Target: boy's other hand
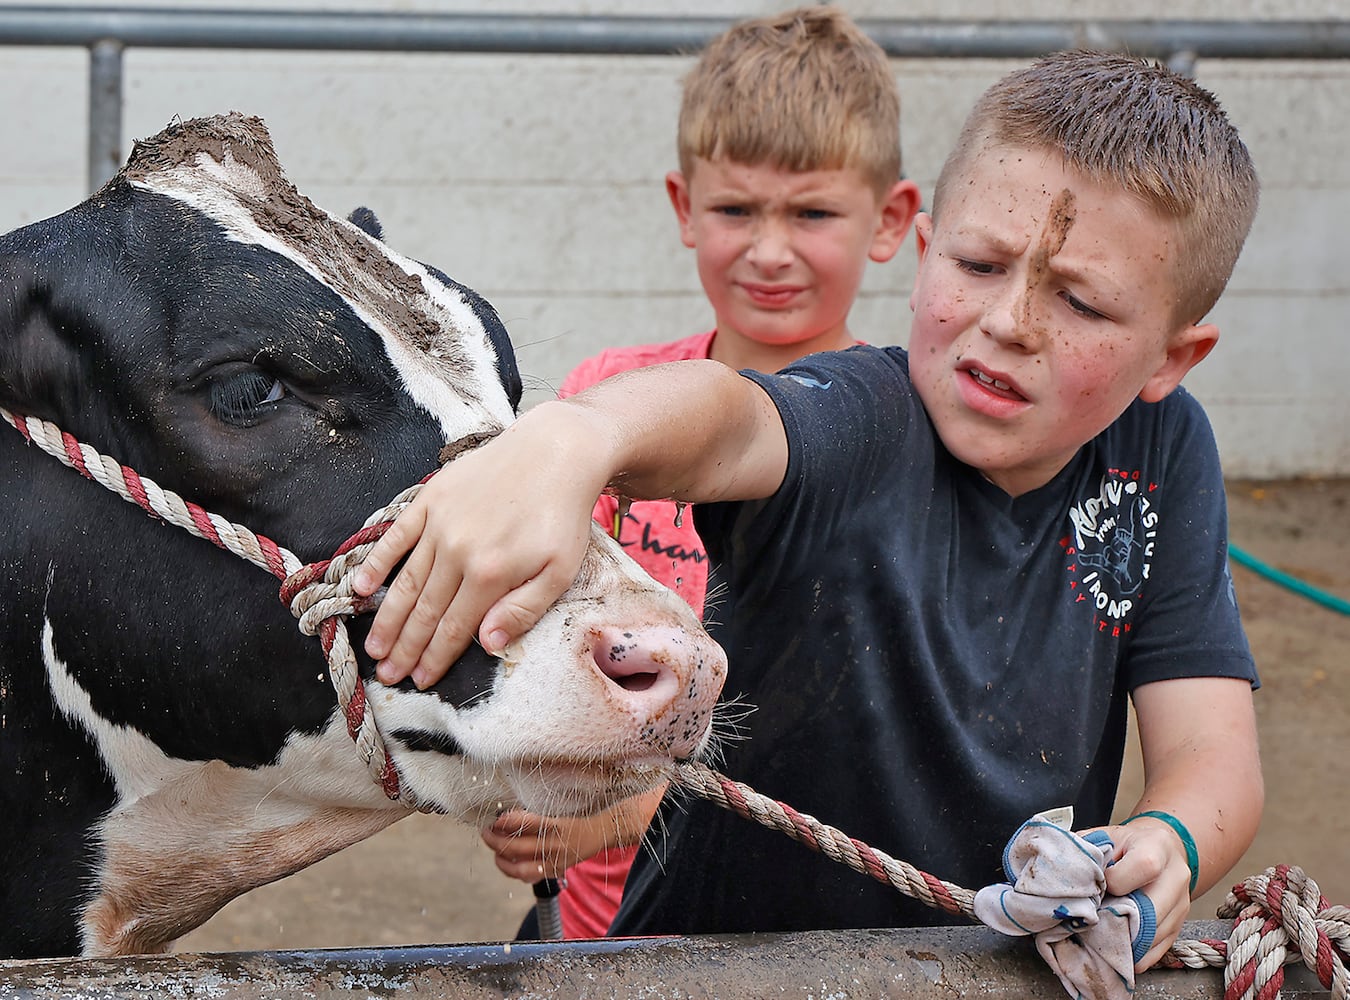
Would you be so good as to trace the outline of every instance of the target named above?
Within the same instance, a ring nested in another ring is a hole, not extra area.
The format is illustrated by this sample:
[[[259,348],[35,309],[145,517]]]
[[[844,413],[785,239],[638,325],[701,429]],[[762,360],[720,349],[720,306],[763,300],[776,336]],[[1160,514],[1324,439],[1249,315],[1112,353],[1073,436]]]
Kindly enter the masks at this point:
[[[573,581],[587,544],[591,511],[600,486],[588,498],[584,475],[567,476],[568,461],[554,434],[534,431],[526,415],[491,442],[452,461],[433,476],[372,549],[353,583],[358,594],[371,595],[403,556],[407,556],[376,615],[365,644],[366,652],[378,661],[377,678],[390,685],[410,676],[422,690],[438,682],[477,634],[484,648],[495,656],[531,628]]]
[[[506,811],[481,832],[482,839],[493,852],[496,865],[507,876],[532,884],[544,878],[561,878],[570,867],[607,849],[630,846],[639,843],[658,808],[666,789],[664,784],[621,801],[601,812],[585,817],[549,818],[518,810]]]
[[[609,847],[607,834],[613,831],[614,821],[605,812],[595,816],[575,818],[551,818],[513,809],[497,817],[493,824],[481,831],[481,839],[493,851],[495,864],[503,874],[532,885],[541,879],[561,879],[571,866]]]
[[[1165,822],[1142,816],[1128,824],[1110,827],[1109,831],[1116,848],[1115,860],[1106,870],[1106,887],[1109,894],[1122,896],[1141,889],[1155,907],[1157,923],[1153,945],[1136,965],[1136,972],[1142,972],[1160,960],[1178,937],[1189,914],[1191,902],[1189,892],[1190,873],[1184,848],[1174,831]]]

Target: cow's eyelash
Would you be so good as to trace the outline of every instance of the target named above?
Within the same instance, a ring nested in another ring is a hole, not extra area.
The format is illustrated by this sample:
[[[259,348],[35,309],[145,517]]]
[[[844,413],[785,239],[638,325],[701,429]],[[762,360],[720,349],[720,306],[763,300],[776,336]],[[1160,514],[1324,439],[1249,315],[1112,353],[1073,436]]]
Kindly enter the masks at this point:
[[[256,370],[246,370],[212,383],[210,393],[210,407],[213,414],[223,422],[240,426],[250,426],[258,421],[262,406],[280,401],[288,395],[286,388],[280,380],[266,373]]]

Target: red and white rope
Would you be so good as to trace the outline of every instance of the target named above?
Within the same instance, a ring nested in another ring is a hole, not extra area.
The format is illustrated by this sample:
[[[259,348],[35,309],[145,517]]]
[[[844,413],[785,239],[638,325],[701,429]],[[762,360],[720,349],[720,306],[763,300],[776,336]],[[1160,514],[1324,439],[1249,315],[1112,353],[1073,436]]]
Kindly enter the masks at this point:
[[[421,484],[411,487],[368,518],[363,528],[349,539],[331,559],[306,566],[291,552],[270,539],[212,513],[153,482],[46,421],[0,409],[0,416],[36,447],[157,518],[185,530],[253,563],[284,582],[280,594],[306,634],[318,636],[329,667],[329,674],[350,735],[367,770],[389,798],[399,800],[411,808],[433,808],[417,802],[401,782],[368,703],[344,620],[379,603],[358,599],[349,580],[374,543],[401,510],[416,496]]]
[[[133,470],[100,453],[89,445],[81,443],[55,425],[37,418],[16,415],[0,407],[0,416],[14,427],[29,441],[64,464],[142,508],[146,512],[238,555],[282,579],[299,569],[302,564],[294,554],[245,528],[217,516],[140,476]]]
[[[974,892],[936,878],[846,835],[809,815],[798,812],[786,804],[763,795],[744,784],[730,779],[700,763],[691,762],[678,765],[675,776],[676,785],[739,815],[781,832],[816,851],[859,872],[891,886],[903,894],[949,913],[975,919],[973,907]]]
[[[366,599],[356,594],[351,583],[356,572],[377,541],[422,488],[422,482],[408,488],[375,513],[327,559],[305,566],[285,579],[279,595],[298,620],[304,634],[317,635],[328,660],[334,688],[348,724],[348,730],[367,769],[389,798],[400,800],[410,808],[433,812],[440,807],[418,800],[410,789],[404,786],[380,734],[367,700],[345,623],[349,617],[376,609],[383,595],[379,593]]]
[[[1225,968],[1225,1000],[1273,1000],[1280,995],[1285,965],[1302,961],[1337,1000],[1350,1000],[1350,981],[1346,970],[1350,955],[1350,907],[1330,906],[1313,880],[1297,867],[1281,864],[1236,885],[1218,914],[1219,918],[1236,918],[1228,940],[1184,939],[1175,941],[1161,964],[1174,968]],[[929,906],[973,919],[973,891],[936,878],[850,837],[840,831],[698,763],[682,763],[676,768],[675,785],[731,811],[784,834]]]
[[[1277,996],[1283,981],[1283,965],[1302,961],[1337,1000],[1350,996],[1350,976],[1347,972],[1347,957],[1350,953],[1350,908],[1330,905],[1313,880],[1296,866],[1280,865],[1248,878],[1233,888],[1217,915],[1235,920],[1227,945],[1227,960],[1225,964],[1225,995],[1228,1000],[1262,1000]]]

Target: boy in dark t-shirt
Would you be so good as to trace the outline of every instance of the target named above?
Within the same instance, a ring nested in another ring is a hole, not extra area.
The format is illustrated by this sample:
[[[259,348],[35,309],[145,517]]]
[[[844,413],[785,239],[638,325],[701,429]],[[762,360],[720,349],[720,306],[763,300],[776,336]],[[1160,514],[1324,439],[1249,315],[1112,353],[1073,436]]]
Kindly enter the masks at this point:
[[[1074,52],[1050,56],[997,82],[978,102],[938,180],[931,213],[915,222],[919,254],[909,346],[814,355],[773,376],[691,360],[616,376],[569,400],[538,405],[491,443],[443,468],[370,554],[357,590],[371,592],[404,553],[413,550],[369,633],[381,680],[440,676],[475,632],[495,652],[537,619],[576,572],[594,498],[607,485],[627,495],[690,500],[723,593],[717,635],[729,654],[728,691],[759,707],[724,751],[728,774],[945,879],[973,887],[999,880],[1002,844],[1034,812],[1073,804],[1080,829],[1109,823],[1132,698],[1144,757],[1145,787],[1128,823],[1109,828],[1116,850],[1105,880],[1113,896],[1143,890],[1157,909],[1157,936],[1137,968],[1153,965],[1181,931],[1190,899],[1221,879],[1253,839],[1264,801],[1251,696],[1257,679],[1228,580],[1223,484],[1213,438],[1201,408],[1178,384],[1219,337],[1203,320],[1224,287],[1255,214],[1259,186],[1245,147],[1210,93],[1163,67],[1116,54]],[[943,917],[729,814],[697,802],[669,812],[662,856],[637,862],[612,933],[699,933],[935,923]],[[510,520],[502,496],[521,496],[531,520]]]

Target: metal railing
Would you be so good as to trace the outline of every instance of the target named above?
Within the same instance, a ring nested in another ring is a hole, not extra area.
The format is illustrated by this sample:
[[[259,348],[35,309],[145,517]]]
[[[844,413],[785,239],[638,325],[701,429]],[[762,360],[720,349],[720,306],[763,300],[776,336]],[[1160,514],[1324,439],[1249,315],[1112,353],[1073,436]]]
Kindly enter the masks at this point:
[[[120,167],[124,50],[129,47],[337,51],[352,52],[568,54],[573,55],[673,55],[690,53],[731,24],[736,18],[434,13],[380,13],[324,11],[114,8],[21,6],[0,8],[0,45],[85,47],[90,53],[88,180],[92,191]],[[1198,58],[1287,59],[1350,59],[1350,20],[1015,20],[862,19],[858,22],[894,58],[1030,58],[1061,49],[1085,46],[1114,49],[1162,59],[1187,72]]]
[[[702,997],[905,997],[909,1000],[935,1000],[976,995],[994,1000],[1065,997],[1064,989],[1027,939],[1006,938],[982,926],[616,939],[546,943],[525,942],[434,947],[140,956],[111,959],[58,959],[0,963],[0,995],[28,1000],[65,1000],[73,996],[118,1000],[141,1000],[151,996],[214,997],[223,1000],[307,1000],[314,997],[401,996],[449,1000],[461,997],[491,998],[604,996],[617,1000],[643,1000],[655,996]],[[1225,993],[1222,970],[1153,968],[1135,980],[1136,1000],[1221,1000]],[[1287,1000],[1329,1000],[1332,994],[1303,966],[1289,966],[1280,995]],[[1187,922],[1184,935],[1223,941],[1232,928],[1226,921]]]

